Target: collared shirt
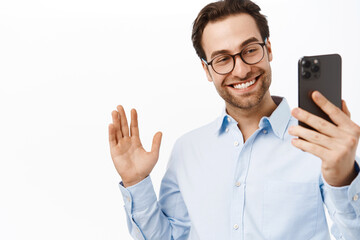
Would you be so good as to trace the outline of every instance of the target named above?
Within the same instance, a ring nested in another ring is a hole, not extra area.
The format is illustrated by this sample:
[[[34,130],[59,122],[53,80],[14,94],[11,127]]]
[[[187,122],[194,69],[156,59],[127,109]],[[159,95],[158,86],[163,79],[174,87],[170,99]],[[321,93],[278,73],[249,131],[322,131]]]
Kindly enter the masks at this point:
[[[124,198],[129,230],[134,239],[165,240],[175,239],[208,240],[326,240],[330,238],[323,205],[325,204],[334,223],[332,233],[337,239],[360,240],[360,173],[348,187],[332,187],[323,180],[321,173],[321,160],[315,156],[295,148],[291,143],[292,136],[288,134],[287,128],[298,123],[291,115],[289,106],[284,98],[272,97],[278,106],[270,117],[263,117],[260,121],[257,129],[245,143],[235,120],[224,111],[221,117],[209,124],[186,134],[177,140],[171,155],[167,169],[162,181],[158,202],[149,176],[137,185],[125,188],[120,184],[120,189]]]

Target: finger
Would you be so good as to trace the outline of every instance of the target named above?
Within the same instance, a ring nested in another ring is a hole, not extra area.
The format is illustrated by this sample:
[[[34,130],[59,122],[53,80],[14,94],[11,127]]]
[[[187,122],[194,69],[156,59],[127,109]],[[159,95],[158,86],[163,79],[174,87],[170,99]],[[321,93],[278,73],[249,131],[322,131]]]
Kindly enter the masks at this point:
[[[122,138],[122,134],[120,126],[119,114],[118,112],[114,110],[112,113],[112,117],[113,123],[115,129],[117,140],[121,139]]]
[[[350,119],[351,115],[350,112],[346,104],[345,100],[342,100],[342,110]]]
[[[312,98],[315,103],[325,112],[336,125],[340,125],[348,122],[349,119],[348,118],[342,110],[337,107],[323,96],[320,92],[316,91],[315,90],[312,94]]]
[[[131,115],[130,132],[131,136],[134,136],[139,137],[139,130],[138,126],[137,111],[134,109],[131,110]]]
[[[294,138],[291,142],[294,146],[304,151],[312,154],[318,157],[323,160],[324,159],[326,159],[326,156],[329,156],[330,152],[329,150],[325,148],[320,146],[313,143],[311,143],[301,139]]]
[[[331,137],[335,137],[338,135],[338,131],[337,127],[333,124],[327,121],[322,118],[308,112],[300,108],[294,108],[291,113],[295,118],[304,123],[305,123],[311,127],[312,127],[321,133]]]
[[[347,129],[347,132],[353,134],[357,134],[354,136],[360,136],[360,128],[357,124],[352,121],[351,122],[349,125],[350,127],[351,128]],[[348,117],[350,120],[351,114],[349,110],[345,101],[346,100],[342,100],[342,109],[343,111]]]
[[[116,132],[115,128],[113,124],[109,124],[108,128],[109,132],[109,141],[110,147],[112,147],[116,145],[117,145]]]
[[[160,132],[158,132],[154,135],[153,139],[151,151],[151,153],[156,154],[158,156],[160,148],[162,136],[162,133]]]
[[[313,143],[323,147],[327,149],[331,149],[335,147],[333,141],[327,136],[320,133],[306,128],[301,126],[291,126],[288,131],[289,131],[289,134],[295,136],[299,137],[311,143]]]
[[[120,116],[120,126],[123,137],[125,137],[129,136],[129,129],[127,120],[125,112],[123,106],[119,105],[117,108]]]

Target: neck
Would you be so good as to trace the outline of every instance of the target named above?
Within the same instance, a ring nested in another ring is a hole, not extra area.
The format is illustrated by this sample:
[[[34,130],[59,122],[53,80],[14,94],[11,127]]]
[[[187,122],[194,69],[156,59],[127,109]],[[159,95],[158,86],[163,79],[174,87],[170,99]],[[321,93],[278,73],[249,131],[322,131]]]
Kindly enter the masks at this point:
[[[226,102],[226,109],[228,114],[232,117],[238,122],[238,126],[244,138],[244,142],[258,129],[258,125],[261,118],[265,116],[269,117],[276,108],[277,106],[271,97],[270,93],[268,90],[263,98],[260,103],[253,107],[248,109],[242,109],[238,107],[232,105]]]

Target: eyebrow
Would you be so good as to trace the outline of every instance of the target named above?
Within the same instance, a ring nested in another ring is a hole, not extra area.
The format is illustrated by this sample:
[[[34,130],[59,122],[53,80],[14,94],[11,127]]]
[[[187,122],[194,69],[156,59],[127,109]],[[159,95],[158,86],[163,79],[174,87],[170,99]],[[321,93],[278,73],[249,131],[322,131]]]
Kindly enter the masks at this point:
[[[254,42],[259,42],[259,41],[256,37],[252,37],[248,39],[241,43],[240,48],[242,48],[247,45]],[[227,50],[219,50],[212,52],[210,59],[214,59],[212,58],[220,54],[227,54],[230,52]]]

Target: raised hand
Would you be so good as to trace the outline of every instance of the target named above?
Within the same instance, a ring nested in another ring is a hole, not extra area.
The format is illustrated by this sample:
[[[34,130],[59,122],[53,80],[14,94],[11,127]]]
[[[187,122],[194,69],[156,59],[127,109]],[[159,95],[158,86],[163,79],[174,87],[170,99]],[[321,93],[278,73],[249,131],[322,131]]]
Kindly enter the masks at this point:
[[[314,101],[330,118],[335,124],[331,123],[302,109],[297,108],[292,111],[292,115],[296,118],[317,130],[318,132],[299,126],[293,126],[289,128],[289,134],[300,137],[292,140],[292,144],[296,147],[302,150],[313,154],[322,159],[322,173],[325,180],[330,185],[339,187],[349,185],[357,175],[355,168],[355,157],[360,135],[360,127],[350,120],[350,113],[344,101],[343,102],[342,111],[334,105],[318,92],[316,91],[311,95]]]
[[[127,120],[123,107],[120,105],[117,107],[117,111],[112,111],[112,117],[113,123],[109,125],[109,139],[111,156],[116,169],[122,178],[123,184],[126,187],[132,186],[141,181],[148,176],[154,167],[158,160],[162,135],[161,131],[156,133],[153,138],[152,147],[150,152],[145,151],[141,143],[139,136],[139,130],[138,126],[137,113],[135,109],[131,109],[131,114],[130,133]]]

